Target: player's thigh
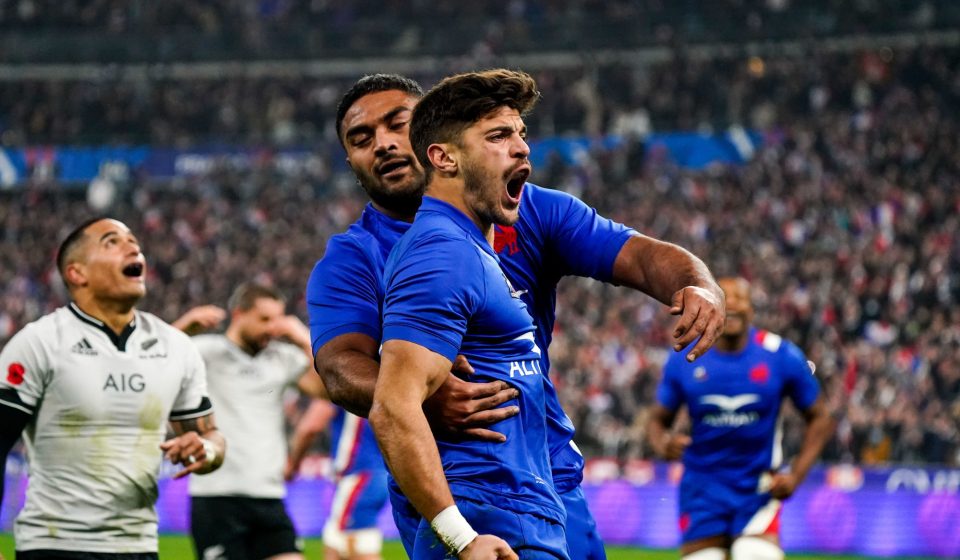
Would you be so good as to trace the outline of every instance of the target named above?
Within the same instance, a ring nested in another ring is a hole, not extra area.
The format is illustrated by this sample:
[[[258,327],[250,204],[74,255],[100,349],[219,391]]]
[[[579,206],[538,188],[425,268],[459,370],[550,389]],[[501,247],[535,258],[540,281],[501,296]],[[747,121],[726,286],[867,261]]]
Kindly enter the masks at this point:
[[[730,489],[713,481],[689,477],[685,476],[681,482],[678,499],[679,513],[679,524],[682,552],[713,546],[715,542],[721,542],[728,546],[733,532],[733,522],[736,512],[731,508]]]
[[[245,537],[248,531],[247,508],[243,498],[233,497],[192,497],[191,502],[191,533],[197,558],[205,560],[247,560]]]
[[[562,525],[531,514],[520,514],[484,503],[457,498],[458,508],[473,528],[480,534],[492,534],[506,541],[522,560],[570,560],[564,529]],[[445,558],[446,551],[426,520],[421,520],[414,549],[413,560],[439,560]]]
[[[15,556],[15,560],[159,560],[159,553],[98,553],[94,552],[50,550],[33,550],[29,551],[16,551]]]
[[[559,494],[566,509],[567,517],[565,527],[566,537],[571,558],[582,560],[605,560],[606,556],[602,540],[599,535],[595,520],[590,511],[581,487],[578,485],[573,488]]]
[[[331,512],[323,531],[323,539],[326,545],[338,551],[342,558],[356,559],[378,557],[382,547],[382,534],[377,525],[378,518],[388,499],[386,471],[380,470],[358,472],[344,477],[338,483]]]
[[[745,492],[738,500],[737,514],[733,526],[733,536],[743,536],[758,537],[779,545],[780,520],[782,509],[782,501],[772,498],[767,494],[758,494],[751,492]]]
[[[248,499],[247,504],[247,512],[248,530],[245,536],[246,548],[248,552],[247,556],[253,560],[282,556],[287,559],[301,557],[302,548],[296,534],[295,529],[283,503],[281,499]]]

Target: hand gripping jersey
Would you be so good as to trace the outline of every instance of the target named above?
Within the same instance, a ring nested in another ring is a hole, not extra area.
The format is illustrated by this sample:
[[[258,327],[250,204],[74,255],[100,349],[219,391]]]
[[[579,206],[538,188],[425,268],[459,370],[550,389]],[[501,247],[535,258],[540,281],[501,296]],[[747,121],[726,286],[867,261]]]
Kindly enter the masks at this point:
[[[780,417],[781,401],[788,396],[799,410],[806,410],[814,403],[819,393],[819,386],[812,369],[799,348],[775,334],[750,328],[748,345],[741,352],[729,353],[712,348],[694,363],[687,362],[681,353],[672,352],[664,367],[664,375],[657,392],[657,400],[668,409],[676,410],[684,403],[688,408],[691,420],[691,443],[684,455],[685,477],[708,477],[745,491],[758,491],[762,474],[780,467],[782,459]]]
[[[15,522],[17,550],[51,549],[108,553],[157,551],[157,520],[154,506],[157,496],[157,478],[162,456],[159,446],[166,434],[167,420],[185,420],[211,414],[203,361],[188,337],[149,313],[136,312],[134,320],[120,336],[72,304],[34,321],[13,337],[0,354],[0,366],[7,376],[0,378],[0,406],[13,406],[34,415],[24,432],[30,468],[25,507]]]
[[[302,350],[291,344],[273,341],[255,355],[249,355],[222,334],[198,335],[192,338],[206,365],[208,387],[211,401],[217,412],[218,428],[228,442],[229,450],[220,469],[203,476],[190,476],[190,496],[240,496],[279,499],[285,495],[283,470],[287,454],[283,402],[284,388],[295,385],[309,364]]]
[[[475,382],[504,381],[519,390],[519,414],[492,427],[506,436],[506,443],[491,443],[472,440],[437,441],[444,472],[454,496],[487,503],[525,515],[533,514],[563,524],[566,514],[551,481],[545,408],[546,378],[542,371],[541,352],[534,339],[535,326],[518,292],[503,274],[496,254],[473,222],[453,205],[425,196],[414,224],[394,248],[384,270],[383,341],[402,340],[418,344],[453,361],[462,353],[476,370],[468,379]]]

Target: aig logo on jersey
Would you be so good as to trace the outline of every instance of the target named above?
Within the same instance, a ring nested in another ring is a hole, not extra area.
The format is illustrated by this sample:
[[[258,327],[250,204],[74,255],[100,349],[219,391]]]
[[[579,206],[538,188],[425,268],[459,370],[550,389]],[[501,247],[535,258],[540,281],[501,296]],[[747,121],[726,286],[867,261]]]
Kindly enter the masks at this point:
[[[102,390],[105,392],[133,392],[138,393],[143,391],[145,387],[145,381],[143,375],[136,373],[109,373],[106,379]]]

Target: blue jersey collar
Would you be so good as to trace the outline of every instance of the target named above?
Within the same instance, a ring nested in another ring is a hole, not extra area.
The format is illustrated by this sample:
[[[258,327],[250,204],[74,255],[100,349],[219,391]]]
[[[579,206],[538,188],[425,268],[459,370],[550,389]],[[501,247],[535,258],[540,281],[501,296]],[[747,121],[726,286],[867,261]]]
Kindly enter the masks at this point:
[[[466,215],[459,209],[448,203],[432,197],[424,196],[423,201],[418,212],[418,218],[421,214],[432,213],[437,213],[445,216],[450,219],[471,236],[487,252],[496,257],[496,255],[486,238],[471,218]]]
[[[361,221],[364,229],[373,233],[379,239],[389,240],[395,242],[410,228],[411,224],[401,220],[394,219],[384,214],[375,208],[372,203],[367,203],[361,217]]]

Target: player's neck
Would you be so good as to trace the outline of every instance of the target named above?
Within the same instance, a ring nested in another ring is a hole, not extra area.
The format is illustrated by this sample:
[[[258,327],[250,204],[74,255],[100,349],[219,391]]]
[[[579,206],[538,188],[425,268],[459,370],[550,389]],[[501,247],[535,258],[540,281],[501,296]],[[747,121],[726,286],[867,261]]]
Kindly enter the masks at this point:
[[[82,311],[88,315],[102,321],[106,326],[119,335],[133,321],[135,314],[135,302],[124,302],[113,300],[104,300],[96,298],[84,293],[73,293],[74,304]]]
[[[492,247],[494,240],[494,230],[493,223],[482,218],[470,206],[464,197],[465,187],[461,179],[453,178],[442,178],[435,175],[427,190],[427,195],[447,203],[453,206],[467,216],[474,223]]]
[[[224,334],[228,340],[244,352],[250,355],[254,355],[255,353],[253,349],[248,346],[240,335],[239,328],[235,327],[235,323],[231,323],[226,330]]]
[[[411,213],[407,213],[402,211],[398,211],[390,209],[376,202],[371,200],[372,206],[379,212],[394,220],[410,223],[414,221],[416,214],[416,209]]]
[[[746,348],[748,341],[748,331],[743,331],[745,332],[735,335],[721,335],[717,340],[715,344],[716,350],[727,353],[736,353],[740,352]]]

